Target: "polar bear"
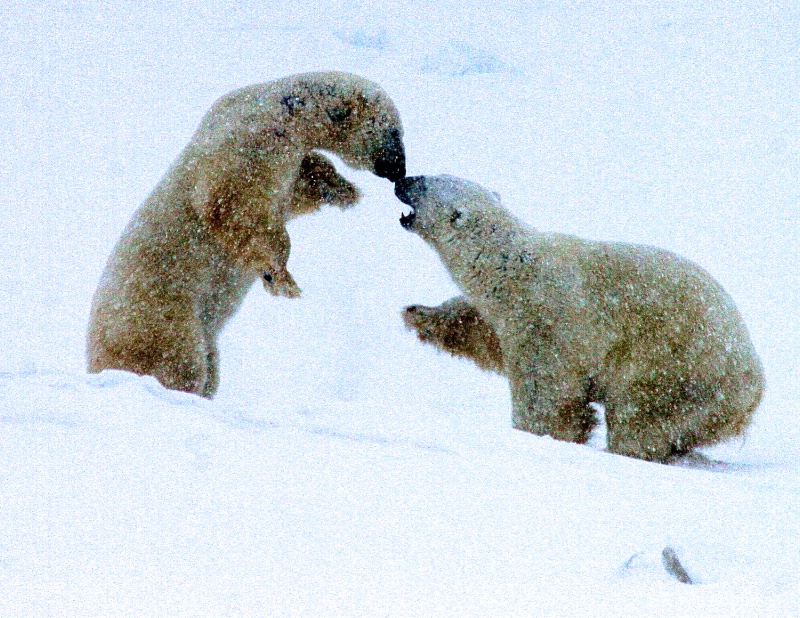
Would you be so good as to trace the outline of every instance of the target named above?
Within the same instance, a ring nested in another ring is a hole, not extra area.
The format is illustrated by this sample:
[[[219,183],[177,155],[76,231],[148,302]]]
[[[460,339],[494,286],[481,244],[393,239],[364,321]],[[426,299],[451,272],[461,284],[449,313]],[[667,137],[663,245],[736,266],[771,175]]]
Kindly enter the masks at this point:
[[[324,202],[346,208],[356,203],[360,194],[318,150],[333,152],[354,168],[365,169],[393,181],[406,175],[401,119],[392,101],[376,84],[352,74],[329,72],[302,74],[234,91],[215,103],[180,156],[131,220],[109,259],[93,299],[87,338],[87,360],[90,373],[113,367],[155,377],[166,387],[212,398],[219,384],[216,336],[238,308],[253,282],[260,277],[265,288],[274,295],[297,297],[301,291],[286,268],[291,244],[285,225],[291,218],[317,210]]]
[[[235,264],[200,221],[192,208],[178,208],[165,212],[160,203],[148,201],[134,216],[112,254],[94,297],[88,336],[89,372],[98,372],[107,368],[116,368],[156,377],[166,387],[212,398],[219,384],[217,336],[226,322],[236,311],[255,280],[261,275],[265,287],[274,294],[295,297],[300,292],[286,268],[289,250],[288,235],[275,242],[276,261],[261,272]],[[331,162],[318,153],[310,153],[303,161],[293,190],[289,218],[311,211],[326,202],[344,209],[355,204],[359,197],[358,189],[338,174]]]
[[[427,177],[407,177],[396,182],[396,196],[413,210],[400,218],[403,227],[418,234],[436,251],[464,294],[437,307],[408,306],[403,317],[422,339],[456,355],[472,358],[482,367],[503,373],[510,380],[514,427],[565,441],[585,443],[597,421],[591,402],[605,405],[608,447],[611,452],[663,463],[694,449],[744,434],[764,390],[763,370],[740,315],[728,293],[700,267],[668,251],[641,245],[589,241],[566,235],[541,233],[526,226],[502,207],[498,196],[471,182],[449,176]]]

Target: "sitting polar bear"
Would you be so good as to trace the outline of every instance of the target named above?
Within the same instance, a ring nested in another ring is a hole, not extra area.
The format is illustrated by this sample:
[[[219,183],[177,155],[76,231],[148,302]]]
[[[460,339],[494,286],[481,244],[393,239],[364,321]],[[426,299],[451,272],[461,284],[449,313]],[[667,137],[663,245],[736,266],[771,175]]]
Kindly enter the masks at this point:
[[[130,222],[109,259],[93,299],[87,341],[88,370],[93,373],[110,367],[154,376],[166,387],[212,398],[219,383],[216,337],[227,320],[234,314],[254,281],[261,276],[266,289],[277,296],[297,297],[301,293],[286,266],[291,246],[285,223],[294,217],[317,210],[325,202],[345,209],[358,201],[359,193],[317,149],[333,152],[356,169],[365,169],[393,181],[405,175],[405,159],[400,118],[392,101],[376,84],[354,75],[331,72],[302,74],[234,91],[220,99],[205,116],[191,141]]]
[[[667,251],[639,245],[585,241],[568,235],[538,233],[505,212],[497,196],[472,183],[451,176],[405,178],[396,182],[396,195],[413,210],[400,219],[403,226],[421,236],[437,252],[464,295],[435,308],[416,306],[406,308],[404,318],[421,338],[453,354],[469,357],[483,367],[505,374],[510,380],[515,428],[584,444],[597,422],[591,403],[605,404],[608,449],[621,454],[661,462],[745,432],[764,389],[763,371],[738,311],[728,294],[700,267]]]

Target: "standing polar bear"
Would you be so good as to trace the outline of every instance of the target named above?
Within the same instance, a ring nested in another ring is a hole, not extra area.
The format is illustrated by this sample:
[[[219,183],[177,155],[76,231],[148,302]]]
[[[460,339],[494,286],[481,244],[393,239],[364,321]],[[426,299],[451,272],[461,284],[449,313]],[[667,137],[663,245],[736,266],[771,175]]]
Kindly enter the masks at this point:
[[[165,387],[211,397],[219,386],[217,334],[238,308],[253,282],[261,276],[266,289],[277,296],[297,297],[301,292],[286,267],[291,243],[285,225],[291,218],[317,210],[324,202],[346,209],[359,199],[358,189],[338,174],[331,162],[315,150],[332,151],[354,168],[365,169],[393,181],[405,176],[405,158],[400,117],[392,101],[376,84],[351,74],[329,72],[301,74],[231,92],[215,103],[180,156],[131,220],[109,259],[93,299],[87,341],[88,369],[93,373],[110,367],[156,377]]]
[[[420,338],[456,355],[469,357],[481,366],[504,374],[510,379],[514,427],[566,441],[585,443],[597,421],[591,403],[605,404],[609,450],[625,455],[662,462],[700,447],[743,434],[761,398],[764,385],[762,368],[740,315],[728,294],[703,269],[669,252],[648,246],[585,241],[572,236],[540,233],[525,226],[501,207],[498,197],[475,184],[449,176],[403,178],[396,183],[396,196],[413,210],[400,219],[403,226],[421,236],[437,252],[465,296],[452,299],[437,308],[408,306],[403,317]]]

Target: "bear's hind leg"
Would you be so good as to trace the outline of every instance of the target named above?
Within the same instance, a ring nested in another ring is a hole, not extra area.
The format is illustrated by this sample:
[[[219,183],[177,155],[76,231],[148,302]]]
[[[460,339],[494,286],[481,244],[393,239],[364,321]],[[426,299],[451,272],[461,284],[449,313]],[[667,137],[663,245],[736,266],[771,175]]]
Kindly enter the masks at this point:
[[[162,330],[162,337],[155,341],[148,353],[148,370],[140,372],[156,377],[162,385],[169,389],[182,391],[199,395],[210,399],[214,393],[209,391],[209,382],[210,372],[208,348],[204,331],[195,315],[187,310],[185,316],[179,318]]]
[[[151,307],[138,307],[127,316],[111,315],[99,320],[91,332],[89,362],[89,372],[94,373],[107,369],[117,369],[155,377],[164,387],[207,397],[208,363],[206,339],[198,318],[181,300],[169,306]]]
[[[219,354],[215,343],[208,343],[206,358],[206,376],[205,385],[203,389],[202,396],[211,399],[215,394],[218,389],[220,381],[219,366]]]
[[[686,453],[690,449],[682,448],[679,443],[671,438],[668,427],[658,422],[652,423],[645,422],[642,418],[638,406],[629,402],[622,403],[610,401],[606,401],[607,448],[611,452],[626,456],[650,461],[665,462],[672,458]]]
[[[608,448],[612,452],[651,461],[666,462],[691,452],[694,448],[719,441],[719,429],[715,420],[719,415],[725,402],[715,400],[713,388],[701,388],[688,380],[668,388],[662,384],[639,383],[632,385],[628,390],[612,394],[605,402],[606,411]]]

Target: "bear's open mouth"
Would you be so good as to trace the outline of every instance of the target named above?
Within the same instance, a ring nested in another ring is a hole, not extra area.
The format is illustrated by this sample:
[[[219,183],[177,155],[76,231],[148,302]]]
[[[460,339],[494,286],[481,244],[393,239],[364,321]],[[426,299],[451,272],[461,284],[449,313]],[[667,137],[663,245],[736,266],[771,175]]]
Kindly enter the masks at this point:
[[[407,177],[400,179],[395,182],[395,194],[398,199],[405,204],[410,206],[411,210],[407,215],[401,211],[400,222],[403,228],[410,230],[416,218],[416,213],[415,204],[424,192],[424,177]]]
[[[406,229],[410,229],[414,222],[416,217],[416,213],[413,207],[412,208],[408,215],[401,212],[400,223],[402,227]]]

